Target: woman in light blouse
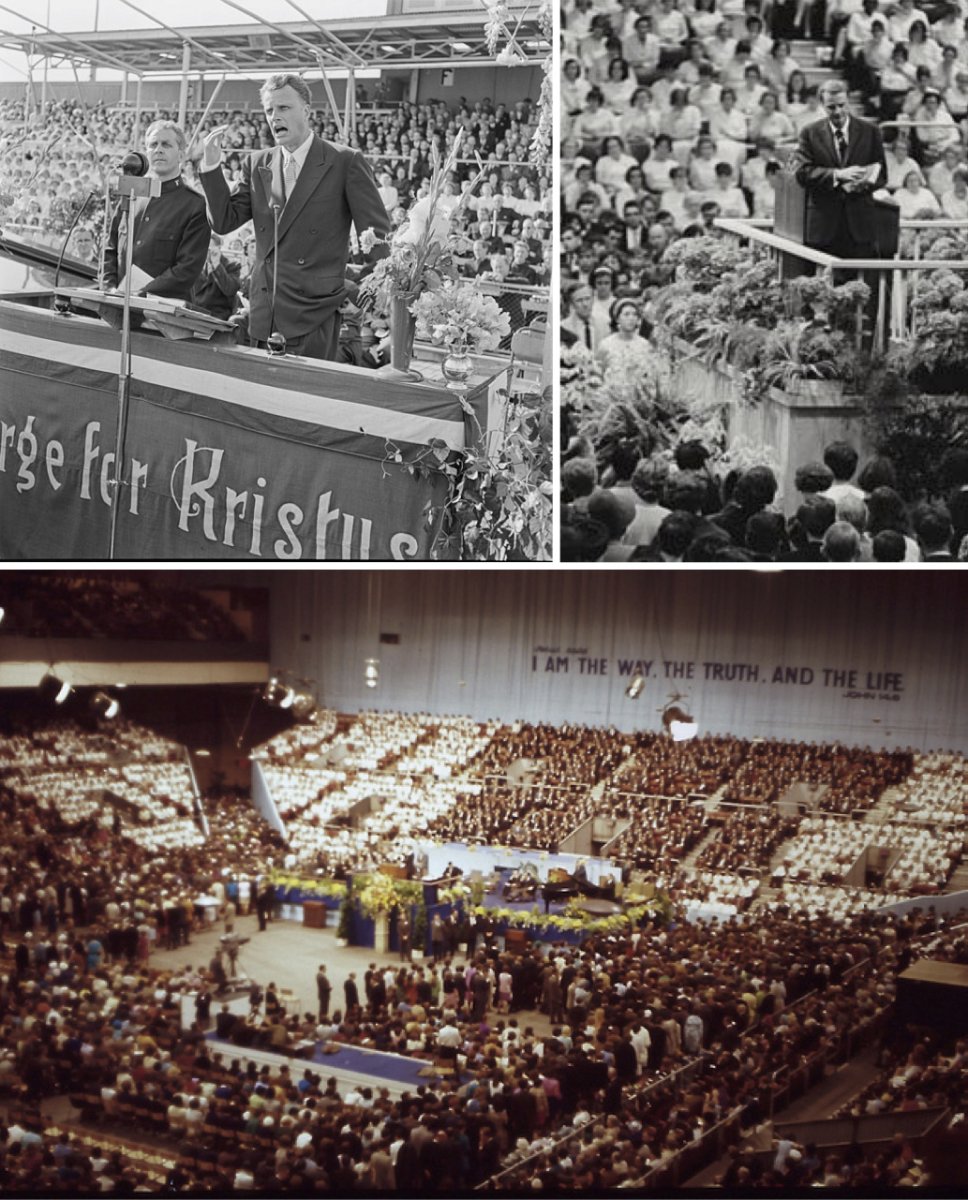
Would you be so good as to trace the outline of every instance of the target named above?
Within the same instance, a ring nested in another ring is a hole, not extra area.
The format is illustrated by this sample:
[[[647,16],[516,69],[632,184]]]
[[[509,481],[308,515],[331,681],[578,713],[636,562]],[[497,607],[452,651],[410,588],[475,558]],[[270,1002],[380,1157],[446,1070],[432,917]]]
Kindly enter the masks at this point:
[[[687,163],[691,149],[700,132],[702,124],[702,115],[697,107],[688,103],[688,96],[685,88],[674,88],[670,95],[670,109],[660,117],[660,131],[672,139],[674,156],[681,162]]]

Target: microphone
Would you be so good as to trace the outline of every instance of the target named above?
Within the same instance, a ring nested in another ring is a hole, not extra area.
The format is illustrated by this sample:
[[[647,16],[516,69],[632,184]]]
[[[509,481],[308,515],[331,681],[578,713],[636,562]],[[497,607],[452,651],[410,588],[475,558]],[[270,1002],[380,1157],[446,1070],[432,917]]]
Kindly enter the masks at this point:
[[[274,329],[277,284],[278,238],[280,206],[274,203],[272,207],[274,220],[273,235],[273,276],[270,315],[270,331],[267,341],[267,351],[269,356],[281,356],[286,354],[286,340],[283,334]]]
[[[120,174],[139,177],[147,174],[149,169],[149,162],[146,155],[139,151],[131,151],[121,159],[119,166]]]

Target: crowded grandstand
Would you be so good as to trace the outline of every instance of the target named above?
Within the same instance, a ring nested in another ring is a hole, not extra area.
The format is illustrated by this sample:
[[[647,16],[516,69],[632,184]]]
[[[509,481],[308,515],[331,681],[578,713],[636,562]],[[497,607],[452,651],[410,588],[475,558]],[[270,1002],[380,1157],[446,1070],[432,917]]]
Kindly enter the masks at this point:
[[[956,398],[962,377],[960,332],[968,213],[968,162],[965,151],[968,80],[964,15],[956,5],[844,0],[828,3],[735,4],[704,0],[604,6],[576,0],[562,14],[560,83],[562,347],[562,557],[570,561],[943,562],[966,556],[964,421]],[[875,127],[885,146],[886,171],[872,197],[891,204],[900,220],[900,259],[931,261],[922,273],[891,272],[886,294],[874,273],[849,274],[813,257],[790,268],[781,244],[767,236],[789,218],[788,179],[802,177],[803,149],[825,120],[824,89],[838,82],[845,87],[852,128]],[[810,404],[821,403],[844,418],[810,432]]]
[[[432,19],[417,19],[407,32],[428,43],[407,73],[402,50],[393,49],[393,72],[363,71],[360,80],[324,77],[325,88],[307,72],[320,97],[312,112],[311,129],[326,141],[360,150],[372,168],[393,234],[406,227],[415,204],[432,190],[432,145],[446,158],[460,140],[440,207],[450,215],[464,192],[475,186],[453,219],[450,234],[458,276],[481,281],[509,316],[513,332],[546,315],[551,269],[551,166],[532,150],[540,120],[539,93],[530,64],[540,61],[531,18],[521,33],[531,35],[521,83],[505,84],[508,75],[474,71],[481,59],[477,51],[464,63]],[[103,218],[103,186],[122,157],[143,145],[145,132],[158,121],[176,121],[192,135],[184,181],[200,192],[197,170],[206,134],[225,126],[223,172],[230,186],[241,178],[243,157],[276,143],[255,99],[258,79],[228,84],[239,103],[187,105],[176,85],[150,80],[143,103],[144,70],[131,61],[138,78],[137,99],[117,84],[43,85],[31,75],[27,87],[8,85],[0,100],[0,181],[2,228],[8,239],[65,251],[69,269],[80,265],[97,275],[107,228]],[[223,239],[215,237],[191,302],[218,317],[233,318],[243,338],[254,258],[255,234],[250,223]],[[344,309],[343,360],[371,368],[387,360],[387,312],[349,303]],[[338,33],[354,39],[354,51],[344,50],[349,66],[385,65],[389,56],[369,46],[361,21]],[[285,48],[264,56],[265,70],[279,70],[283,53],[293,54],[296,70],[306,70],[308,41],[296,33],[276,39]],[[205,47],[206,63],[228,61],[219,30],[192,30],[192,47]],[[249,68],[263,66],[232,43],[228,50]],[[357,245],[349,261],[358,275],[367,259]],[[110,70],[119,59],[111,45],[98,60]],[[148,72],[163,70],[161,50],[149,60]],[[451,42],[468,35],[463,23],[452,25]],[[420,72],[420,61],[440,68]],[[327,45],[310,29],[321,50]],[[510,350],[510,335],[499,349]]]

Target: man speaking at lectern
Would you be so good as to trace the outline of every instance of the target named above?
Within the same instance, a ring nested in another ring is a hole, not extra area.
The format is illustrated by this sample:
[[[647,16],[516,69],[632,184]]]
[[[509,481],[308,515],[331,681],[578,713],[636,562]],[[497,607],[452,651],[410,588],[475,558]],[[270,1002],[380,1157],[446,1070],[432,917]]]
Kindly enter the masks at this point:
[[[880,129],[876,124],[849,114],[847,90],[843,80],[835,79],[823,83],[820,93],[826,116],[802,128],[794,161],[796,179],[808,192],[804,244],[843,258],[877,258],[875,207],[871,193],[885,181],[887,171]]]
[[[370,167],[361,152],[319,139],[311,129],[311,91],[299,75],[286,73],[269,76],[260,92],[265,115],[277,146],[253,153],[244,161],[242,177],[230,191],[220,167],[222,138],[227,127],[221,125],[206,136],[200,174],[215,232],[225,234],[252,219],[256,242],[256,260],[251,281],[249,331],[252,343],[264,346],[272,333],[283,334],[288,352],[331,361],[338,359],[339,308],[347,293],[345,281],[351,223],[359,233],[371,226],[381,238],[389,233],[389,220]],[[378,258],[386,249],[378,245],[373,254]]]

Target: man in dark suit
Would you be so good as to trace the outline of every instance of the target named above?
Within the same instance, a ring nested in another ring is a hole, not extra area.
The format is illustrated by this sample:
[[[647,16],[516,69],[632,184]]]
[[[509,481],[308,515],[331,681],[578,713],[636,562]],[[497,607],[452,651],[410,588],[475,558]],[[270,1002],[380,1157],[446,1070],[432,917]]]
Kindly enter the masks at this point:
[[[820,91],[826,117],[802,128],[794,161],[796,179],[808,192],[804,244],[841,257],[876,257],[880,254],[875,238],[875,211],[871,193],[884,183],[887,171],[881,134],[877,125],[848,113],[848,94],[843,80],[835,79],[824,83]]]
[[[145,147],[149,164],[149,174],[162,182],[160,196],[135,198],[133,209],[134,246],[132,256],[133,265],[152,277],[144,286],[134,292],[189,301],[193,287],[205,265],[210,236],[203,198],[181,178],[181,172],[186,146],[184,131],[173,121],[162,120],[151,123],[145,135]],[[112,218],[105,254],[102,286],[107,289],[118,287],[124,276],[126,265],[126,207],[119,204]]]
[[[211,239],[204,269],[193,287],[191,300],[194,305],[223,320],[228,320],[235,308],[235,298],[240,289],[240,265],[222,256],[221,249],[221,239],[216,235]]]
[[[250,289],[249,334],[253,344],[264,345],[272,332],[285,335],[288,352],[331,361],[338,359],[339,308],[348,291],[345,281],[351,224],[360,233],[369,228],[381,239],[389,233],[389,220],[369,164],[360,152],[319,139],[311,130],[311,92],[298,74],[270,75],[260,92],[266,118],[277,144],[274,148],[255,152],[244,162],[242,176],[230,190],[220,168],[223,125],[207,134],[200,174],[215,231],[226,234],[252,219],[256,238],[256,258]],[[382,257],[387,249],[378,243],[371,256]]]

